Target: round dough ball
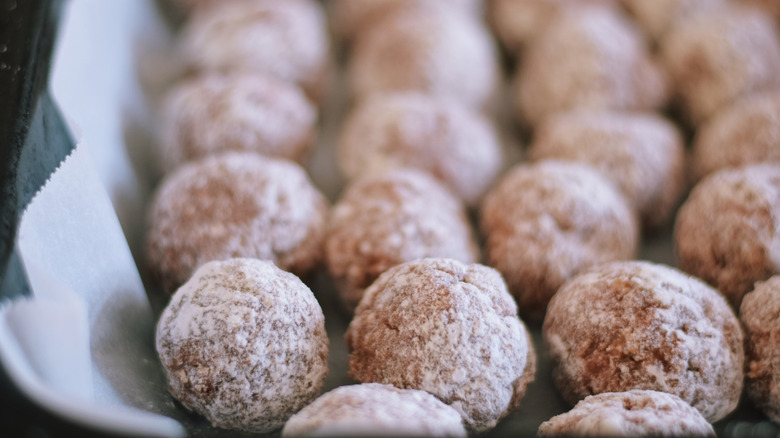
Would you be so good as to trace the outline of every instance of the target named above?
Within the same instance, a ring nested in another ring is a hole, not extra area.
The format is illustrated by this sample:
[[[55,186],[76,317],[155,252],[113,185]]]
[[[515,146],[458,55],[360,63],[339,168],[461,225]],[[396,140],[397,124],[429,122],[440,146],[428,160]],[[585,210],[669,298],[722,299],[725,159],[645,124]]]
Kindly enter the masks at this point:
[[[529,47],[526,58],[516,73],[514,87],[514,102],[523,121],[534,127],[554,113],[575,109],[594,110],[614,109],[619,110],[653,110],[661,107],[667,99],[666,78],[662,70],[651,57],[641,34],[629,19],[614,9],[602,7],[579,8],[576,13],[559,15]]]
[[[548,161],[532,165],[520,165],[511,170],[487,195],[482,206],[480,225],[486,239],[485,250],[488,263],[502,273],[518,304],[520,314],[525,317],[541,321],[550,299],[564,282],[581,271],[598,263],[634,258],[639,244],[638,222],[635,213],[612,185],[591,168],[575,163]]]
[[[743,336],[738,319],[726,301],[718,292],[699,280],[667,266],[638,261],[610,263],[596,267],[572,279],[563,285],[550,301],[543,327],[543,337],[549,349],[554,383],[566,400],[572,404],[589,395],[638,389],[651,389],[674,394],[693,406],[710,422],[718,421],[736,408],[742,391],[744,357]]]
[[[679,210],[675,224],[674,234],[675,254],[681,269],[710,283],[728,298],[734,309],[739,309],[743,295],[753,289],[755,282],[767,279],[780,271],[780,164],[762,164],[722,170],[712,174],[697,184]]]
[[[723,108],[699,128],[694,142],[691,161],[694,179],[698,180],[713,172],[725,168],[765,162],[780,162],[780,91],[753,94]]]
[[[357,37],[367,29],[371,28],[379,21],[399,8],[414,6],[423,1],[428,1],[436,6],[459,9],[477,19],[481,16],[483,8],[483,0],[359,0],[333,0],[332,21],[334,32],[342,38],[349,40]]]
[[[529,154],[533,160],[554,159],[580,162],[592,166],[618,187],[630,204],[639,214],[645,227],[654,228],[666,224],[673,215],[686,189],[684,142],[676,126],[659,115],[647,113],[584,112],[568,112],[551,117],[537,129]]]
[[[565,0],[488,0],[488,13],[493,28],[497,36],[507,50],[513,54],[517,54],[542,33],[550,23],[563,13],[578,13],[575,8],[597,6],[606,6],[610,7],[616,4],[616,0],[579,0],[575,1]]]
[[[368,175],[356,180],[347,187],[342,197],[331,211],[325,238],[325,256],[329,271],[337,284],[337,291],[346,309],[352,313],[362,297],[364,291],[381,273],[398,264],[425,257],[447,257],[467,263],[477,262],[479,253],[465,209],[455,197],[431,177],[414,170],[398,169],[378,175]]]
[[[716,112],[742,96],[780,84],[780,39],[775,24],[764,14],[754,9],[730,3],[728,7],[716,8],[687,20],[684,25],[676,26],[661,42],[661,54],[675,88],[677,100],[689,121],[694,125],[699,125]]]
[[[396,10],[367,30],[355,42],[347,67],[350,88],[357,100],[361,100],[372,94],[383,92],[419,92],[438,97],[453,99],[475,108],[485,108],[495,93],[499,84],[500,72],[496,47],[491,35],[486,27],[458,9],[437,7],[429,1]]]
[[[315,436],[388,436],[467,437],[460,414],[456,410],[424,391],[409,389],[399,389],[392,386],[374,383],[338,387],[323,395],[289,419],[282,431],[282,437]]]
[[[239,71],[260,72],[301,86],[312,100],[319,102],[324,97],[330,61],[330,46],[325,13],[319,1],[310,0],[253,0],[249,1],[232,1],[210,8],[196,9],[181,31],[179,43],[179,52],[183,62],[191,69],[198,71],[213,71],[228,73]]]
[[[658,41],[666,34],[677,25],[686,25],[685,22],[698,14],[713,8],[723,6],[728,0],[622,0],[622,3],[651,40]]]
[[[774,422],[780,423],[780,345],[777,341],[780,336],[780,276],[774,276],[764,282],[758,282],[754,290],[745,296],[740,309],[740,318],[745,328],[746,340],[746,377],[747,393],[753,403],[758,407]]]
[[[469,265],[449,259],[422,259],[393,267],[381,275],[366,291],[347,330],[346,339],[350,350],[349,373],[357,381],[391,384],[397,387],[425,390],[453,407],[461,414],[468,429],[474,432],[484,431],[492,427],[520,402],[535,373],[535,356],[529,334],[517,315],[517,307],[498,272],[485,266],[474,264]]]
[[[322,194],[314,187],[302,167],[286,160],[263,157],[253,153],[232,152],[213,156],[186,164],[167,176],[158,189],[149,211],[149,228],[147,234],[147,257],[151,270],[167,291],[171,292],[190,277],[197,267],[209,261],[238,257],[249,257],[271,260],[279,267],[302,277],[318,265],[322,257],[322,248],[328,204]]]
[[[250,151],[300,162],[305,160],[314,141],[317,110],[299,89],[293,85],[262,74],[239,74],[225,76],[218,74],[205,74],[181,82],[166,95],[163,105],[162,124],[161,158],[165,169],[169,171],[185,162],[226,151]]]
[[[289,417],[310,402],[318,395],[328,371],[328,342],[322,310],[311,291],[297,277],[278,268],[270,262],[253,259],[233,259],[225,261],[216,261],[205,264],[173,296],[161,316],[157,326],[156,347],[163,366],[171,394],[188,409],[204,416],[216,427],[259,433],[272,431],[282,426]]]
[[[347,180],[353,180],[363,174],[373,174],[393,167],[412,167],[423,171],[435,177],[468,205],[475,205],[497,176],[501,168],[502,150],[495,127],[481,114],[454,102],[414,93],[375,95],[355,107],[344,122],[338,145],[338,163]]]
[[[698,411],[675,395],[651,390],[632,390],[625,392],[612,392],[589,396],[579,402],[571,411],[554,417],[540,425],[538,432],[539,436],[623,436],[627,437],[644,436],[716,436],[713,428]]]

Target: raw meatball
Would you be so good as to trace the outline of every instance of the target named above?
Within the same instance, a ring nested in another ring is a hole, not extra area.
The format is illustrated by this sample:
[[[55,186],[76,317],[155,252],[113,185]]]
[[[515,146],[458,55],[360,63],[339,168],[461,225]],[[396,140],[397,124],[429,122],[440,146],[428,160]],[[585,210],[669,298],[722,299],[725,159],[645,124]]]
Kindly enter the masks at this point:
[[[780,84],[780,39],[775,24],[764,14],[754,9],[731,3],[728,7],[716,8],[686,21],[684,25],[676,26],[661,42],[661,53],[682,110],[693,125],[698,125],[719,110],[742,96]]]
[[[634,258],[639,242],[637,218],[624,199],[611,184],[591,168],[573,163],[549,161],[531,165],[519,165],[509,173],[486,195],[481,212],[481,229],[486,238],[486,256],[488,263],[502,273],[518,303],[520,315],[541,321],[550,298],[564,282],[581,271],[598,263]]]
[[[261,72],[301,86],[312,99],[319,102],[324,95],[330,61],[330,47],[325,14],[319,1],[308,0],[254,0],[250,1],[231,1],[217,7],[197,9],[181,31],[179,49],[183,62],[194,71],[215,71],[225,73],[240,71]]]
[[[323,395],[289,419],[282,432],[282,437],[311,436],[396,436],[466,437],[467,435],[459,413],[427,392],[409,389],[399,389],[392,386],[374,383],[338,387]]]
[[[310,402],[318,395],[328,371],[328,342],[322,310],[312,293],[297,277],[278,268],[270,262],[253,259],[233,259],[207,263],[197,270],[191,279],[176,292],[162,314],[157,326],[156,345],[168,382],[170,392],[188,409],[204,416],[216,427],[259,433],[271,431],[281,427],[289,417]]]
[[[418,5],[398,9],[362,34],[355,43],[348,63],[349,85],[355,97],[359,100],[380,92],[422,92],[438,97],[456,100],[473,107],[483,108],[487,106],[498,86],[500,74],[496,46],[487,28],[463,12],[455,9],[438,7],[427,2]]]
[[[475,432],[484,431],[492,427],[520,402],[535,372],[535,356],[528,332],[517,316],[517,307],[498,272],[485,266],[474,264],[469,265],[449,259],[423,259],[396,266],[383,273],[366,291],[346,334],[350,355],[349,359],[350,375],[358,381],[391,384],[397,387],[425,390],[455,408],[461,414],[468,429]]]
[[[545,32],[540,35],[529,48],[527,55],[516,75],[514,101],[523,122],[535,126],[553,114],[571,109],[598,110],[650,110],[660,108],[667,99],[666,78],[663,72],[650,56],[643,37],[628,18],[613,9],[600,7],[580,8],[577,13],[563,14],[551,23]]]
[[[743,336],[738,319],[724,298],[714,289],[696,279],[667,266],[638,261],[610,263],[596,267],[572,279],[563,285],[550,301],[543,327],[543,337],[549,349],[554,384],[571,405],[589,395],[638,389],[655,390],[675,394],[698,410],[711,423],[724,417],[736,408],[742,391],[744,357]]]
[[[271,260],[282,268],[302,277],[318,265],[322,258],[322,246],[328,205],[322,194],[314,187],[303,169],[293,162],[265,157],[251,153],[232,152],[213,156],[186,164],[165,178],[150,206],[147,240],[147,258],[150,268],[166,290],[170,292],[187,280],[197,267],[208,261],[240,257],[250,257]]]
[[[378,175],[368,175],[355,181],[347,187],[341,200],[332,208],[325,240],[325,252],[328,269],[335,280],[341,301],[350,313],[354,310],[367,287],[385,270],[400,263],[426,257],[447,257],[471,264],[478,260],[478,251],[464,207],[454,196],[431,177],[414,170],[399,169]]]
[[[698,411],[675,395],[651,390],[632,390],[625,392],[605,393],[589,396],[582,400],[569,412],[556,416],[542,424],[538,429],[539,436],[623,436],[627,437],[642,436],[705,436],[716,437],[712,427]]]
[[[494,126],[482,115],[454,102],[419,94],[403,94],[376,95],[356,107],[347,117],[338,143],[338,156],[339,166],[348,180],[353,180],[363,174],[374,174],[380,171],[396,167],[412,167],[426,172],[441,182],[467,204],[474,205],[493,182],[501,168],[502,149]]]
[[[753,94],[723,108],[699,128],[693,147],[692,164],[694,178],[698,180],[713,172],[726,167],[734,167],[765,162],[780,162],[780,91]]]
[[[745,328],[746,334],[746,373],[747,393],[751,400],[775,423],[780,423],[780,346],[777,341],[780,336],[780,276],[774,276],[764,282],[758,282],[754,290],[745,296],[740,309],[740,318]]]
[[[315,138],[315,126],[317,119],[317,110],[299,89],[293,85],[259,73],[239,74],[229,75],[207,74],[184,81],[171,90],[165,98],[163,109],[161,156],[165,170],[171,170],[184,162],[225,151],[250,151],[300,162],[304,161]]]
[[[666,224],[673,215],[686,188],[684,143],[681,135],[675,125],[658,115],[648,113],[585,112],[572,112],[553,116],[539,127],[528,154],[533,160],[550,159],[569,160],[591,165],[614,184],[625,196],[631,206],[637,210],[645,227],[654,228]]]
[[[762,164],[722,170],[712,174],[698,183],[678,212],[674,233],[675,252],[679,267],[683,270],[704,280],[715,287],[728,298],[734,308],[738,310],[744,294],[753,289],[754,283],[766,279],[779,272],[780,258],[780,164]]]

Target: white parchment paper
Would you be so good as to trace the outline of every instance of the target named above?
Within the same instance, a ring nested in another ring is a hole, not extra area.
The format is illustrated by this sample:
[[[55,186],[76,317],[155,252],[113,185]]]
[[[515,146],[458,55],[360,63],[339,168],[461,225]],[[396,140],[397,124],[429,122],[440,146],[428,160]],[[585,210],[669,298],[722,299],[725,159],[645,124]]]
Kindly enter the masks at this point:
[[[19,299],[5,305],[0,314],[0,353],[4,364],[22,392],[40,405],[96,430],[123,430],[139,436],[181,436],[185,431],[177,422],[167,417],[150,413],[164,411],[167,404],[173,410],[153,348],[154,318],[133,259],[111,203],[85,146],[79,144],[32,201],[22,218],[17,244],[34,296]]]
[[[178,411],[168,394],[153,345],[155,319],[128,243],[141,241],[143,209],[152,179],[137,155],[133,156],[127,145],[152,129],[135,62],[146,47],[163,48],[166,29],[152,1],[123,0],[107,2],[100,0],[73,0],[64,9],[51,75],[52,92],[72,126],[75,138],[85,137],[35,197],[21,219],[17,245],[34,296],[5,304],[0,311],[0,358],[19,389],[37,404],[94,430],[118,431],[139,436],[182,436],[186,429],[168,416],[153,414]]]

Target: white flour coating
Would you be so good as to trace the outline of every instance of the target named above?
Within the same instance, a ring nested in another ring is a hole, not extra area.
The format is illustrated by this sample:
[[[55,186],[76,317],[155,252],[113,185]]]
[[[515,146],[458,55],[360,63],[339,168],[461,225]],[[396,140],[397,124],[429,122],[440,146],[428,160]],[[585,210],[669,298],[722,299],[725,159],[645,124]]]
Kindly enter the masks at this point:
[[[485,108],[499,85],[499,68],[497,52],[493,39],[486,27],[469,15],[459,10],[422,2],[413,6],[399,9],[367,30],[355,41],[348,65],[349,85],[357,100],[379,92],[404,91],[414,91],[459,101],[472,107]]]
[[[697,125],[703,122],[721,108],[748,94],[780,85],[780,38],[776,25],[769,17],[757,10],[729,2],[728,7],[716,8],[687,20],[684,26],[677,26],[661,40],[661,55],[674,84],[678,99],[690,122]]]
[[[575,8],[597,6],[611,7],[617,5],[617,0],[579,0],[575,1],[567,0],[488,0],[488,6],[489,16],[494,30],[504,46],[512,53],[516,55],[543,32],[549,24],[555,20],[562,13],[576,13]]]
[[[467,435],[459,413],[427,392],[409,389],[399,389],[392,386],[374,383],[338,387],[323,395],[289,419],[282,431],[282,437],[313,436],[393,436],[466,437]]]
[[[473,15],[475,19],[479,19],[483,11],[483,0],[353,0],[332,0],[332,25],[336,34],[343,38],[348,40],[358,37],[365,29],[369,29],[386,16],[398,8],[413,6],[422,1],[426,1],[430,3],[435,3],[448,8],[456,8]]]
[[[311,0],[254,0],[227,2],[219,7],[196,10],[181,31],[179,45],[179,54],[187,65],[196,70],[227,72],[236,71],[259,71],[299,85],[316,101],[323,95],[329,61],[329,39],[325,14],[319,2]]]
[[[572,404],[589,395],[638,389],[649,389],[675,394],[698,410],[710,422],[720,420],[736,408],[742,391],[744,357],[743,336],[739,322],[726,301],[717,291],[699,280],[667,266],[639,261],[609,263],[596,267],[574,278],[562,286],[550,302],[543,326],[543,337],[548,347],[553,369],[553,381],[565,399]]]
[[[605,179],[589,167],[574,163],[554,161],[545,161],[534,165],[520,165],[511,170],[484,198],[480,218],[480,227],[486,239],[485,248],[487,263],[501,272],[517,301],[521,315],[539,321],[543,319],[548,301],[564,282],[581,271],[599,263],[634,258],[639,244],[639,228],[636,216],[619,192]]]
[[[325,239],[325,255],[328,268],[336,283],[338,292],[346,308],[351,312],[357,305],[365,290],[384,270],[401,263],[425,257],[446,257],[469,263],[477,261],[479,251],[463,206],[453,195],[432,178],[423,173],[408,169],[397,169],[377,175],[367,175],[356,180],[347,187],[342,197],[331,211]]]
[[[780,422],[780,344],[778,340],[780,336],[780,276],[774,276],[766,281],[757,283],[754,290],[745,296],[740,309],[740,318],[746,330],[746,358],[747,362],[746,371],[746,381],[747,393],[753,403],[758,407],[774,422]]]
[[[692,152],[691,163],[694,178],[698,180],[713,172],[724,168],[764,162],[780,162],[780,99],[780,91],[761,91],[748,96],[723,108],[719,111],[698,129]]]
[[[590,7],[563,14],[552,22],[529,49],[525,58],[515,77],[515,93],[513,99],[523,120],[533,127],[552,114],[572,109],[595,110],[604,109],[627,110],[653,110],[661,107],[667,99],[667,85],[664,73],[651,57],[642,36],[629,19],[613,9],[602,7]]]
[[[427,391],[454,408],[461,414],[468,429],[475,432],[488,430],[520,402],[535,371],[535,358],[532,345],[524,325],[517,316],[517,308],[498,271],[476,264],[467,265],[453,260],[432,258],[410,262],[391,268],[380,276],[366,291],[346,334],[347,343],[350,350],[350,375],[358,381],[384,383],[400,387]]]
[[[714,429],[698,411],[675,395],[651,390],[630,390],[632,391],[605,393],[587,397],[581,401],[570,411],[554,417],[540,425],[538,432],[539,436],[623,436],[627,437],[646,436],[706,436],[715,437]]]
[[[303,276],[318,264],[322,256],[322,246],[328,205],[323,195],[315,188],[302,168],[293,162],[265,157],[252,153],[232,152],[213,156],[184,165],[166,178],[158,189],[149,212],[149,229],[147,233],[147,260],[152,270],[162,282],[166,290],[172,291],[187,279],[197,267],[206,262],[234,257],[250,257],[271,260],[281,268]]]
[[[601,112],[574,112],[562,113],[551,117],[537,129],[534,141],[529,150],[529,157],[533,160],[552,159],[576,161],[593,166],[616,185],[630,203],[639,213],[645,226],[650,228],[665,225],[673,215],[686,188],[684,143],[681,135],[675,125],[661,116],[651,113],[628,113],[605,111]]]
[[[416,93],[401,93],[373,96],[355,107],[345,120],[338,144],[338,163],[347,180],[353,180],[363,174],[373,174],[386,169],[401,166],[416,168],[432,175],[468,204],[475,205],[481,196],[493,182],[501,168],[502,150],[495,127],[482,115],[454,102]]]
[[[296,86],[259,73],[235,73],[230,75],[204,74],[181,82],[167,94],[163,103],[161,154],[164,169],[170,171],[184,162],[220,152],[232,151],[251,151],[266,155],[284,158],[299,162],[304,161],[315,138],[316,108]]]
[[[743,295],[752,289],[755,282],[766,279],[780,271],[780,182],[780,163],[767,163],[724,169],[710,175],[698,183],[678,212],[674,239],[676,256],[682,269],[712,284],[729,299],[734,308],[738,310]]]
[[[170,392],[187,408],[204,416],[216,427],[261,433],[278,429],[293,414],[310,402],[318,395],[328,371],[328,342],[322,310],[312,293],[298,278],[277,268],[270,262],[253,259],[233,259],[222,262],[211,262],[204,265],[172,297],[157,325],[156,346],[168,380]]]
[[[698,14],[703,13],[710,9],[724,5],[729,0],[622,0],[622,2],[650,39],[659,40],[677,25],[686,22]]]

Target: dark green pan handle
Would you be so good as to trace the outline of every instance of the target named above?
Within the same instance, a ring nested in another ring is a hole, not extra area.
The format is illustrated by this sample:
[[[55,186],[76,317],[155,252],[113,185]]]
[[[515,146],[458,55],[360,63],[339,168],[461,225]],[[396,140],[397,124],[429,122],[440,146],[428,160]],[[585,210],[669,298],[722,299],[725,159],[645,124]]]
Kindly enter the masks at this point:
[[[58,23],[64,0],[0,0],[0,301],[30,292],[20,261],[14,250],[16,235],[21,215],[30,201],[65,157],[74,149],[75,144],[59,111],[49,93],[49,72]]]

